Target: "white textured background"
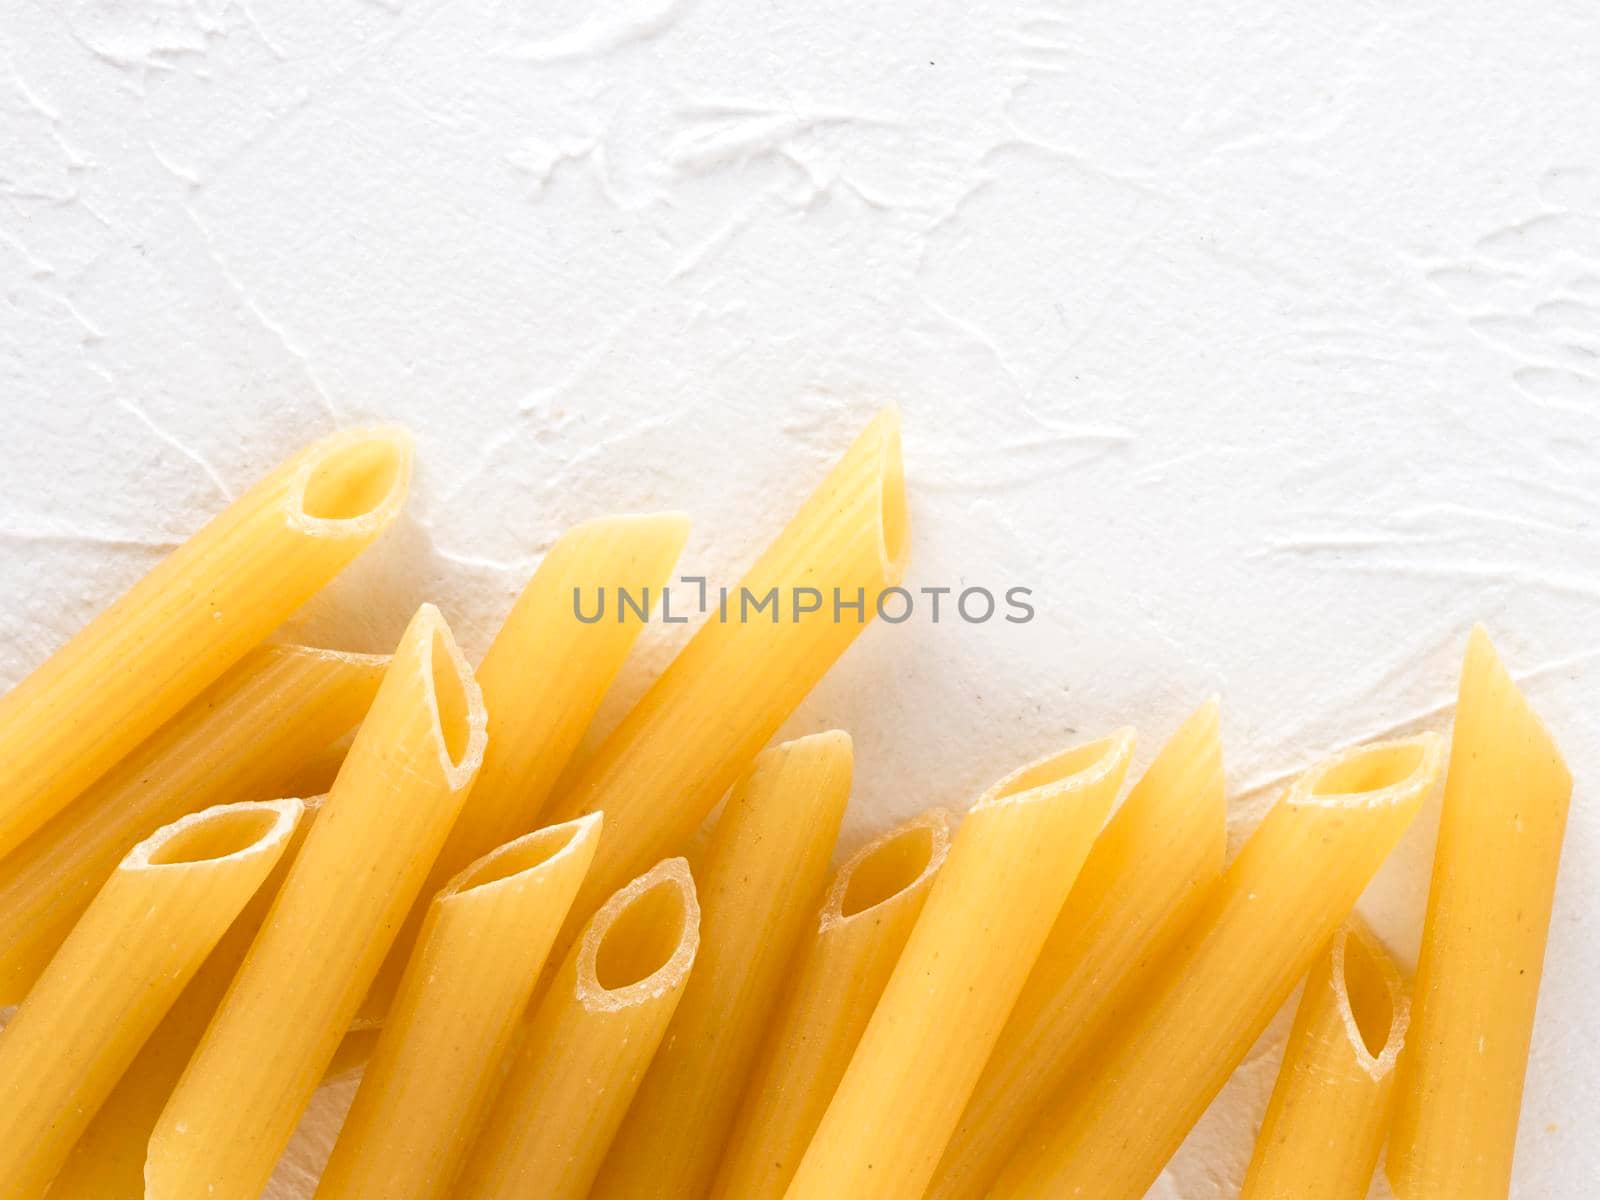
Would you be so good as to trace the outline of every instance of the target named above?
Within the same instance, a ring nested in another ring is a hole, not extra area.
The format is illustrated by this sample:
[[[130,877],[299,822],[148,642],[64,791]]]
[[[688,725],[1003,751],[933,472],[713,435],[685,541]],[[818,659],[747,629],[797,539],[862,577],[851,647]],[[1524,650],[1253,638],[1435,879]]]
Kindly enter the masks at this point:
[[[1589,806],[1600,753],[1594,704],[1600,634],[1600,17],[1589,0],[1518,4],[1461,0],[844,3],[839,0],[6,0],[0,32],[0,684],[17,678],[262,468],[314,433],[379,415],[414,428],[423,462],[407,523],[300,622],[306,636],[385,648],[419,598],[437,599],[477,651],[543,549],[568,522],[603,511],[681,506],[697,520],[685,566],[731,581],[880,401],[902,404],[914,524],[913,585],[1032,585],[1041,615],[1031,626],[874,626],[794,720],[794,730],[841,723],[857,736],[860,781],[848,839],[933,801],[959,803],[1022,758],[1130,718],[1145,732],[1141,761],[1199,698],[1219,690],[1240,836],[1279,781],[1333,747],[1416,725],[1445,728],[1467,626],[1482,617],[1564,745],[1579,779],[1526,1102],[1516,1194],[1529,1200],[1580,1200],[1600,1177],[1600,1052],[1589,1039],[1600,966],[1600,820]],[[1277,1064],[1269,1036],[1152,1194],[1164,1200],[1232,1196]],[[1365,904],[1402,954],[1414,949],[1432,832],[1430,812]],[[671,651],[656,629],[607,710],[614,716]],[[327,1114],[295,1162],[328,1137]]]

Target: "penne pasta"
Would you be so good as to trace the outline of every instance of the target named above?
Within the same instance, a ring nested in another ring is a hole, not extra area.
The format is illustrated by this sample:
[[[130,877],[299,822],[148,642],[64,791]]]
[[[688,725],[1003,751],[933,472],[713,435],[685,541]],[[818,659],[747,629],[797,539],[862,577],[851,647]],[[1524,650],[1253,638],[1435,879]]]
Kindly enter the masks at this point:
[[[1385,951],[1355,918],[1331,939],[1311,970],[1245,1180],[1240,1200],[1366,1200],[1392,1110],[1395,1065],[1404,1044],[1409,1018],[1409,1003],[1400,973]]]
[[[1205,703],[1177,730],[1096,842],[1054,925],[964,1111],[927,1194],[929,1200],[977,1200],[985,1194],[1035,1112],[1060,1090],[1085,1055],[1133,1004],[1148,975],[1193,916],[1204,893],[1221,873],[1226,847],[1226,815],[1217,701]]]
[[[326,744],[319,750],[299,760],[288,772],[285,785],[279,790],[285,795],[305,797],[321,797],[326,795],[348,755],[358,728],[357,724],[342,736]],[[372,690],[374,694],[381,677],[380,673],[373,681]],[[385,667],[389,658],[385,656],[376,656]]]
[[[1134,741],[1131,729],[1035,762],[998,782],[976,802],[961,826],[902,954],[786,1193],[788,1200],[917,1200],[923,1195],[978,1077],[1122,783]]]
[[[793,740],[762,753],[733,789],[707,848],[701,886],[702,921],[697,967],[590,1194],[591,1200],[702,1197],[711,1185],[752,1061],[794,949],[817,902],[850,791],[853,759],[849,735],[835,731]]]
[[[631,712],[579,770],[574,784],[553,803],[552,818],[562,820],[602,809],[606,814],[606,834],[558,947],[569,943],[581,920],[612,890],[653,861],[680,851],[728,788],[875,614],[877,595],[903,578],[909,542],[897,413],[885,410],[866,429],[741,581],[741,588],[760,598],[775,591],[786,611],[743,619],[736,588],[727,619],[712,615]],[[859,621],[853,609],[837,614],[831,603],[836,589],[852,604],[859,591],[865,598]],[[797,589],[812,588],[823,597],[816,611],[798,612]]]
[[[137,845],[111,875],[0,1038],[0,1177],[0,1196],[7,1200],[34,1200],[45,1195],[74,1143],[167,1010],[283,852],[303,808],[297,799],[218,806],[180,819]]]
[[[145,1043],[74,1146],[49,1193],[50,1200],[143,1200],[146,1147],[160,1114],[194,1050],[243,961],[315,819],[325,797],[319,796],[303,801],[304,812],[272,870],[235,919]]]
[[[118,862],[137,843],[165,824],[221,801],[298,794],[291,785],[304,763],[315,758],[361,720],[379,685],[388,657],[348,654],[296,646],[264,646],[251,653],[0,863],[0,1004],[19,1002]]]
[[[383,1031],[316,1191],[317,1199],[445,1200],[497,1081],[501,1063],[529,1001],[548,952],[594,854],[602,830],[600,813],[523,836],[488,854],[456,876],[434,899]]]
[[[687,985],[699,946],[700,909],[687,862],[679,858],[663,862],[613,895],[591,919],[539,1003],[480,1138],[472,1148],[455,1194],[463,1200],[584,1200]]]
[[[202,528],[0,701],[0,858],[4,857],[213,682],[370,544],[397,516],[409,482],[412,450],[407,435],[394,428],[343,432],[315,443],[284,463]]]
[[[1426,734],[1344,752],[1307,771],[1274,807],[1208,895],[1174,951],[1159,967],[1135,1008],[1061,1096],[1037,1116],[989,1194],[996,1200],[1093,1197],[1097,1200],[1139,1200],[1313,961],[1415,816],[1438,771],[1442,751],[1437,736]]]
[[[332,1058],[472,783],[487,738],[480,695],[437,609],[425,604],[413,618],[340,774],[245,961],[162,1114],[150,1141],[145,1180],[149,1200],[200,1197],[210,1200],[255,1200]]]
[[[863,848],[840,868],[828,891],[817,922],[782,1003],[770,1025],[748,1083],[712,1193],[713,1200],[780,1200],[843,1074],[950,849],[950,814],[938,808],[929,810]]]
[[[1522,1093],[1572,786],[1571,776],[1547,729],[1519,691],[1481,627],[1474,628],[1461,675],[1452,747],[1415,988],[1414,1024],[1402,1062],[1386,1171],[1399,1200],[1500,1200],[1509,1194]]]
[[[599,589],[648,596],[661,587],[688,538],[688,518],[669,513],[596,519],[578,525],[557,540],[514,605],[475,674],[489,715],[489,739],[482,770],[450,835],[357,1020],[357,1026],[379,1024],[394,995],[433,895],[460,871],[496,847],[536,828],[547,798],[643,626],[644,619],[579,622],[573,609],[582,591]]]

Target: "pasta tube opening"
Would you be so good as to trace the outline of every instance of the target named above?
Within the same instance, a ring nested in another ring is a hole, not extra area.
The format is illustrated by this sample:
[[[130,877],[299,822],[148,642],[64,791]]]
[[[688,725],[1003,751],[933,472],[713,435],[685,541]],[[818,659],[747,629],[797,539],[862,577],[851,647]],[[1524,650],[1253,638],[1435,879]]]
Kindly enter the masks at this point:
[[[909,518],[901,448],[899,415],[895,409],[887,409],[875,420],[881,427],[879,536],[881,548],[883,579],[891,587],[903,578],[909,555]]]
[[[587,1008],[618,1009],[671,988],[691,968],[699,943],[700,910],[687,860],[677,858],[665,861],[615,894],[593,919],[579,951],[577,989]]]
[[[1436,735],[1425,734],[1412,738],[1370,744],[1335,756],[1308,772],[1297,781],[1289,802],[1334,807],[1361,806],[1381,806],[1414,796],[1419,781],[1430,777],[1437,769],[1441,743]]]
[[[441,767],[452,790],[462,787],[480,765],[487,742],[487,714],[478,688],[472,680],[472,673],[440,613],[431,605],[423,605],[420,613],[432,626],[424,636],[431,637],[425,685],[441,757]]]
[[[133,849],[125,862],[128,867],[175,867],[217,862],[271,850],[290,837],[304,807],[299,799],[219,805],[184,817],[160,830]]]
[[[1030,803],[1050,798],[1062,792],[1086,789],[1102,781],[1111,772],[1124,769],[1132,750],[1135,735],[1131,728],[1124,728],[1108,736],[1038,760],[1017,770],[997,783],[972,806],[973,812],[1009,804]]]
[[[1399,971],[1365,931],[1347,927],[1335,935],[1332,947],[1332,975],[1337,1006],[1359,1066],[1376,1082],[1394,1069],[1403,1045],[1410,1018],[1408,998]]]
[[[823,907],[821,925],[824,930],[860,916],[919,885],[938,870],[949,852],[950,837],[948,813],[934,808],[912,822],[865,846],[840,869]]]
[[[413,450],[409,435],[397,426],[354,430],[331,436],[312,448],[301,470],[293,511],[316,531],[342,536],[356,536],[387,524],[395,515],[406,493],[411,473]]]
[[[479,859],[456,876],[441,892],[441,898],[448,898],[495,885],[535,871],[569,856],[585,841],[597,835],[603,820],[602,814],[596,813],[561,824],[542,828],[506,844]]]

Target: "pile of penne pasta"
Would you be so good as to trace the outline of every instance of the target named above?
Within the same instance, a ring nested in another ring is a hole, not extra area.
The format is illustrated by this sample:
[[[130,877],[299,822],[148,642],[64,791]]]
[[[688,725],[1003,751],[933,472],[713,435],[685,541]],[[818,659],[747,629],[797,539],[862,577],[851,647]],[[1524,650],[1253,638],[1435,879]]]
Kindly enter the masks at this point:
[[[1118,804],[1135,742],[1130,728],[1052,752],[998,781],[959,816],[930,809],[829,870],[852,779],[852,740],[837,730],[763,748],[871,617],[818,610],[747,622],[710,616],[632,710],[592,751],[574,753],[645,619],[574,620],[577,590],[661,589],[686,542],[687,522],[673,514],[595,519],[555,542],[474,673],[437,609],[423,605],[390,657],[267,643],[271,632],[395,520],[410,481],[411,442],[396,430],[366,428],[316,442],[232,504],[0,701],[0,1004],[21,1004],[0,1038],[0,1200],[250,1200],[260,1195],[318,1085],[363,1072],[315,1196],[372,1200],[700,1200],[1138,1200],[1297,984],[1305,988],[1242,1192],[1251,1200],[1362,1200],[1387,1142],[1387,1173],[1402,1200],[1486,1200],[1505,1196],[1571,782],[1557,750],[1479,629],[1470,638],[1449,751],[1432,732],[1341,752],[1296,780],[1229,864],[1218,702],[1202,703]],[[909,541],[896,416],[872,421],[741,582],[756,593],[797,586],[871,597],[902,580]],[[1443,816],[1415,985],[1353,914],[1358,897],[1443,777]]]

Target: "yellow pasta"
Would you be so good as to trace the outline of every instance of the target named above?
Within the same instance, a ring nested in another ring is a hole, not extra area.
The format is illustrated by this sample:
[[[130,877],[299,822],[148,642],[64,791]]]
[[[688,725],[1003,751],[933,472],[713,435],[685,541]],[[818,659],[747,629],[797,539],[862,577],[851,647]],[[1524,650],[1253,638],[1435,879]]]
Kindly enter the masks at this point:
[[[1336,934],[1311,969],[1239,1200],[1366,1200],[1392,1110],[1395,1064],[1404,1043],[1409,1017],[1409,1003],[1399,971],[1384,950],[1356,918]]]
[[[6,855],[196,696],[334,576],[387,527],[400,509],[410,476],[411,446],[406,434],[393,428],[345,432],[315,443],[285,463],[215,517],[0,701],[0,859]]]
[[[357,1025],[379,1024],[394,995],[432,897],[453,875],[496,847],[536,828],[549,794],[645,622],[635,616],[621,621],[621,612],[590,624],[577,620],[574,606],[582,596],[586,615],[593,612],[598,589],[612,601],[621,590],[647,606],[644,596],[657,594],[687,541],[688,519],[671,513],[596,519],[573,527],[554,544],[512,609],[475,674],[489,715],[489,742],[480,774],[446,843],[359,1016]]]
[[[137,845],[111,875],[0,1038],[0,1196],[7,1200],[35,1200],[45,1194],[76,1140],[152,1031],[236,915],[267,876],[285,848],[303,808],[297,799],[218,806],[183,818]]]
[[[709,1189],[754,1056],[793,951],[817,903],[850,790],[853,752],[849,735],[836,731],[793,740],[762,753],[733,789],[706,851],[700,891],[703,912],[697,968],[591,1192],[592,1200],[700,1197]]]
[[[1484,629],[1474,628],[1461,677],[1451,754],[1415,990],[1414,1023],[1400,1073],[1395,1119],[1387,1159],[1387,1174],[1400,1200],[1504,1200],[1510,1187],[1522,1092],[1573,779],[1550,735],[1502,665]]]
[[[328,792],[352,746],[358,726],[353,726],[346,734],[328,743],[319,750],[303,758],[289,770],[284,785],[278,789],[284,795],[304,797],[323,796]],[[383,665],[387,666],[387,655],[379,657]],[[374,695],[381,673],[373,682]]]
[[[631,712],[582,767],[575,782],[551,809],[554,820],[604,810],[607,834],[558,946],[568,944],[582,918],[623,881],[665,855],[679,852],[714,805],[876,612],[876,596],[903,578],[909,539],[897,413],[885,410],[867,428],[741,581],[741,588],[759,600],[775,590],[781,611],[743,612],[739,589],[730,590],[727,620],[721,619],[716,594],[709,597],[713,613]],[[859,621],[854,609],[833,610],[835,589],[849,605],[865,595]],[[813,598],[806,588],[822,595],[816,611],[796,613]]]
[[[155,1029],[75,1145],[49,1193],[50,1200],[143,1200],[146,1147],[158,1118],[189,1059],[243,961],[325,799],[319,796],[304,801],[304,813],[275,865]]]
[[[540,1001],[485,1128],[472,1149],[454,1195],[463,1200],[584,1200],[690,979],[699,943],[700,908],[687,862],[678,858],[663,862],[613,895],[590,921]]]
[[[381,1036],[317,1189],[318,1200],[382,1197],[386,1200],[442,1200],[452,1194],[452,1185],[498,1079],[498,1071],[542,969],[545,958],[590,863],[602,830],[600,813],[520,837],[485,856],[455,877],[434,899]]]
[[[346,1078],[364,1069],[371,1057],[381,1036],[381,1028],[365,1028],[348,1033],[340,1042],[324,1073],[322,1082],[326,1084]]]
[[[388,657],[348,654],[296,646],[269,646],[256,649],[0,863],[0,1005],[19,1001],[122,857],[145,836],[181,816],[222,801],[300,794],[290,785],[303,767],[361,720],[379,685]]]
[[[788,1200],[917,1200],[923,1195],[973,1087],[1122,783],[1134,740],[1131,729],[1041,760],[1006,777],[981,797],[963,821],[924,908],[853,1056],[786,1193]]]
[[[825,898],[820,916],[753,1067],[712,1193],[713,1200],[780,1200],[839,1082],[916,921],[950,846],[950,815],[932,808],[863,848],[840,868]]]
[[[1145,1194],[1177,1147],[1354,905],[1359,895],[1414,818],[1439,769],[1442,748],[1436,735],[1427,734],[1343,752],[1306,772],[1272,809],[1201,905],[1173,953],[1158,968],[1135,1008],[1061,1096],[1034,1120],[990,1194],[996,1200],[1137,1199]]]
[[[485,716],[478,691],[437,609],[424,604],[409,626],[352,749],[247,958],[176,1088],[151,1137],[146,1173],[148,1199],[256,1200],[368,988],[470,787],[483,753]]]
[[[1195,712],[1171,738],[1096,842],[1047,940],[964,1111],[927,1195],[928,1200],[977,1200],[985,1194],[1036,1111],[1061,1089],[1088,1049],[1104,1040],[1106,1030],[1133,1004],[1149,972],[1193,916],[1203,894],[1221,873],[1226,846],[1226,812],[1217,702],[1212,699]]]

